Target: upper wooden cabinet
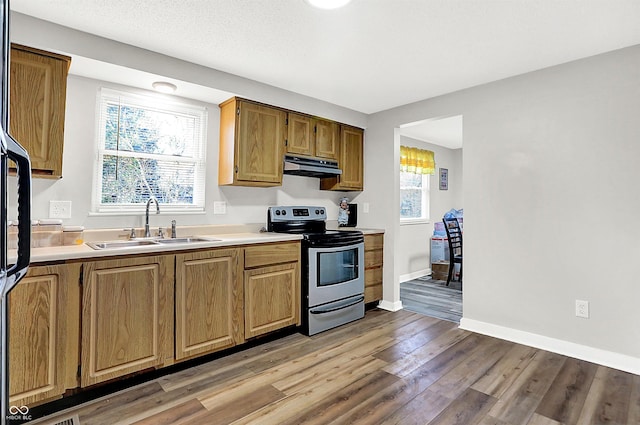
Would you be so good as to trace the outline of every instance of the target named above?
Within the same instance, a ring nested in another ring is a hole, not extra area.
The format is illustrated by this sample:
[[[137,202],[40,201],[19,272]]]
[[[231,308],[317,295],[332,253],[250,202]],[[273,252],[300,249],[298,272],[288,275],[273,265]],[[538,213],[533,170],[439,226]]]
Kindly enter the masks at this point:
[[[282,184],[284,146],[286,134],[286,112],[280,109],[237,98],[232,98],[220,105],[220,140],[219,173],[218,179],[219,185],[260,186],[277,186]]]
[[[15,44],[11,47],[10,74],[10,134],[29,152],[33,177],[62,178],[62,168],[64,133],[67,76],[71,58]]]
[[[176,361],[217,351],[244,342],[244,331],[242,265],[240,261],[241,249],[218,249],[212,250],[176,255],[175,322],[175,341]]]
[[[312,156],[330,159],[338,159],[339,124],[331,121],[289,112],[287,120],[287,153],[289,153]]]
[[[77,387],[77,372],[79,360],[80,263],[73,264],[31,267],[26,276],[9,294],[9,326],[10,404],[19,406],[26,405],[30,407],[41,402],[60,397],[68,389]]]
[[[84,263],[82,310],[82,370],[81,383],[83,387],[149,368],[166,366],[173,363],[174,285],[174,255],[126,258]]]
[[[291,153],[312,156],[315,154],[315,149],[313,137],[313,125],[311,117],[289,112],[287,118],[287,134],[286,149],[287,153]]]
[[[340,132],[339,155],[338,160],[342,175],[335,177],[321,179],[320,187],[324,190],[342,190],[346,191],[353,190],[363,190],[364,184],[363,172],[364,164],[364,153],[363,149],[364,137],[364,129],[342,125]]]
[[[337,123],[332,121],[320,119],[314,119],[315,147],[315,155],[319,157],[337,160],[338,158],[338,150],[340,130],[340,125]]]

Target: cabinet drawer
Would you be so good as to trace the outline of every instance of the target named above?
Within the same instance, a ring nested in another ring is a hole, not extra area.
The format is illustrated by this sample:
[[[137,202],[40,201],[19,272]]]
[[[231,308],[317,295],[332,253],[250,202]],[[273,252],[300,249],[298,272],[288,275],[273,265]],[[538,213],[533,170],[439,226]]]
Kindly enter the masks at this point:
[[[382,271],[382,267],[374,267],[376,268],[365,269],[365,287],[367,287],[382,284],[383,278]]]
[[[367,303],[378,301],[382,299],[383,291],[382,285],[381,284],[379,285],[365,287],[365,293],[364,291],[365,298],[364,302]]]
[[[290,243],[267,244],[249,247],[245,248],[245,268],[252,268],[272,264],[277,264],[291,262],[296,262],[300,261],[300,243],[298,242]]]
[[[382,250],[378,250],[366,251],[365,249],[365,268],[382,265],[383,261],[383,252]]]
[[[371,235],[366,235],[364,236],[365,242],[365,251],[377,249],[383,249],[384,242],[384,238],[383,234],[375,234]]]

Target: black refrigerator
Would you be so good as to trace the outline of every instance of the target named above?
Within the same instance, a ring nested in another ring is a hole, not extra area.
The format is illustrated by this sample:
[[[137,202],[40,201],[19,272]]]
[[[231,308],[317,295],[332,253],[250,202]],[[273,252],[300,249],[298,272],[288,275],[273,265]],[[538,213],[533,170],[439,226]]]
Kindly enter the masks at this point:
[[[8,338],[9,326],[8,295],[22,277],[26,274],[30,260],[31,194],[31,177],[30,162],[27,152],[9,134],[9,88],[10,68],[9,57],[10,53],[9,30],[9,0],[0,0],[0,17],[2,21],[2,30],[0,34],[0,43],[2,47],[2,63],[0,87],[0,124],[2,128],[0,136],[0,213],[2,222],[0,226],[0,358],[1,367],[0,374],[1,391],[0,404],[0,423],[3,425],[11,421],[12,417],[25,412],[25,406],[9,406],[9,373],[8,361],[9,353]],[[9,189],[17,191],[18,247],[16,255],[9,261],[7,249],[7,223],[8,219],[7,194]],[[10,189],[8,179],[9,160],[14,162],[16,169],[16,179],[11,179],[11,184],[18,187]]]

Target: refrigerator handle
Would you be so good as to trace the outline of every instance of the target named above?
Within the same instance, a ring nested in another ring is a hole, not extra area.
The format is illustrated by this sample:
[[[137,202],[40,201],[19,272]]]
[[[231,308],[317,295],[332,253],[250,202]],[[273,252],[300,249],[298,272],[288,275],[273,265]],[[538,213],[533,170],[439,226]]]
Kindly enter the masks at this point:
[[[7,157],[15,162],[17,166],[17,198],[18,232],[17,259],[15,264],[7,270],[7,276],[16,282],[22,278],[26,273],[30,262],[31,228],[31,166],[29,157],[24,148],[11,137],[7,137]]]

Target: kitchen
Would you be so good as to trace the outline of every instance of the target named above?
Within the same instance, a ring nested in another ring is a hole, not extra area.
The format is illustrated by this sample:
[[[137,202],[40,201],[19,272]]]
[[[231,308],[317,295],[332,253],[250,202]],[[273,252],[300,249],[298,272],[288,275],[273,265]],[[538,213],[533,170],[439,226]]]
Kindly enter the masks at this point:
[[[468,215],[465,253],[465,328],[588,358],[603,356],[606,363],[637,373],[637,359],[640,355],[638,330],[627,324],[639,321],[632,303],[639,289],[626,279],[636,271],[631,259],[612,272],[610,279],[620,285],[620,294],[602,288],[595,272],[584,265],[618,264],[617,257],[601,247],[620,245],[635,254],[634,231],[624,237],[598,233],[596,227],[604,224],[612,211],[629,218],[638,207],[637,199],[625,195],[634,192],[633,137],[638,131],[631,112],[638,109],[637,78],[631,71],[638,62],[638,47],[624,49],[410,105],[368,115],[237,78],[233,81],[249,93],[239,93],[273,104],[366,128],[365,189],[355,201],[369,204],[371,213],[359,215],[362,226],[385,229],[384,299],[389,309],[399,309],[398,274],[393,262],[398,247],[396,213],[388,205],[393,203],[395,190],[394,165],[387,159],[396,157],[398,140],[391,144],[396,126],[427,118],[462,114],[464,118],[465,149],[463,153],[465,209]],[[76,124],[67,124],[65,137],[77,141],[70,150],[65,145],[64,178],[58,182],[34,180],[34,217],[47,217],[49,199],[73,200],[72,223],[93,227],[121,227],[121,218],[89,216],[90,200],[75,193],[90,193],[93,168],[88,158],[93,157],[95,91],[99,83],[83,77],[69,78],[69,93],[68,116],[85,117]],[[119,64],[156,74],[161,67],[180,79],[191,71],[200,84],[212,86],[215,78],[231,78],[218,72],[199,72],[200,67],[136,48],[104,40],[15,13],[12,23],[16,42],[77,53],[103,62],[112,55]],[[267,205],[316,204],[325,207],[335,220],[340,194],[320,191],[316,179],[285,175],[283,188],[246,188],[207,186],[207,211],[213,211],[213,201],[227,201],[227,215],[208,215],[215,224],[263,222]],[[547,232],[565,234],[576,240],[565,268],[556,258],[563,258],[558,249],[548,249]],[[590,298],[595,315],[587,321],[573,319],[573,299]],[[595,179],[588,188],[575,188],[583,173],[604,167],[608,169],[607,177]],[[209,104],[208,136],[213,137],[219,133],[216,102]],[[180,216],[179,225],[197,224],[200,220],[194,216]],[[569,228],[559,228],[556,217],[569,213]],[[217,148],[207,149],[207,162],[217,164]],[[154,226],[167,225],[162,214],[150,217]],[[207,182],[215,181],[216,169],[207,168]],[[123,226],[142,226],[140,215]],[[557,151],[557,141],[566,143],[566,150]],[[612,82],[601,75],[618,75]],[[540,279],[540,268],[550,274]],[[522,106],[522,95],[530,101]],[[504,222],[496,222],[496,217],[505,217]],[[512,234],[522,235],[514,242]]]

